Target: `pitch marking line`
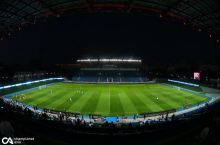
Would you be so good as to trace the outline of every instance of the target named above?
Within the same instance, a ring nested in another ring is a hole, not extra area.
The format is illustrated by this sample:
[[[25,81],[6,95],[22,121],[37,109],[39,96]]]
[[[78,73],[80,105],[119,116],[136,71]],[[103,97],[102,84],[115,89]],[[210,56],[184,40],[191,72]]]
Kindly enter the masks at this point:
[[[111,100],[110,96],[111,98],[110,90],[110,86],[109,89],[109,113],[110,115],[110,111],[111,107],[110,108],[111,103],[110,100]]]

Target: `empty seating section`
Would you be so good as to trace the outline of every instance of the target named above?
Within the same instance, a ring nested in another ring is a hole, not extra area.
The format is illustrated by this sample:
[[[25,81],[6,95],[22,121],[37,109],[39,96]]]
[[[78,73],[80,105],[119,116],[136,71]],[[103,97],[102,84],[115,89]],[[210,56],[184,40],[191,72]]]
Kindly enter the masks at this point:
[[[85,82],[147,82],[148,80],[148,78],[139,72],[135,71],[80,71],[80,72],[76,74],[72,77],[72,81]]]

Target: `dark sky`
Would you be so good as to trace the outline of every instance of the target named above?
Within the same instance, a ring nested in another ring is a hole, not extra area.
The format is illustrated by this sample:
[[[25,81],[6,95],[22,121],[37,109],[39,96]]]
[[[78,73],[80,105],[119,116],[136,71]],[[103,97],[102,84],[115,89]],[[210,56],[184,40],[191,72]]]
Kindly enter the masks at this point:
[[[210,39],[207,33],[203,32],[199,32],[189,26],[184,26],[181,22],[177,22],[169,18],[160,19],[159,16],[155,15],[139,13],[120,13],[100,12],[98,13],[79,13],[63,16],[59,18],[50,17],[46,22],[42,22],[32,25],[26,27],[12,35],[10,40],[5,40],[0,42],[0,62],[7,64],[27,64],[35,60],[50,64],[61,63],[72,63],[74,59],[82,57],[95,57],[97,56],[102,57],[106,56],[111,57],[131,56],[140,57],[148,64],[160,64],[179,63],[183,62],[188,63],[212,64],[219,63],[218,60],[220,53],[219,44],[216,43],[216,40]]]

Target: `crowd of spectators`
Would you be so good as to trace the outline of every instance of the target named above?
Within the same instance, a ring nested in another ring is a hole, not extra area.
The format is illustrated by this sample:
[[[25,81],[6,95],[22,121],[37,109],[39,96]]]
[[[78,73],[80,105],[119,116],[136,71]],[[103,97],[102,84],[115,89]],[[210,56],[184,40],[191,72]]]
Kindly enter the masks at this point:
[[[188,142],[194,142],[202,144],[208,141],[212,143],[213,141],[215,144],[218,138],[216,135],[219,130],[218,125],[220,124],[216,121],[220,118],[219,115],[219,103],[214,106],[210,107],[209,110],[204,110],[191,116],[186,116],[181,120],[174,119],[166,122],[162,121],[158,124],[151,122],[150,124],[149,122],[136,124],[128,123],[130,124],[122,124],[119,126],[114,123],[105,122],[103,125],[87,122],[82,118],[76,118],[72,120],[68,119],[72,114],[66,113],[61,112],[57,114],[58,116],[49,115],[46,112],[38,113],[29,108],[25,106],[16,105],[16,102],[13,101],[7,102],[0,100],[0,134],[12,134],[16,135],[22,133],[27,130],[33,134],[34,134],[35,130],[42,130],[42,136],[57,136],[58,133],[62,136],[56,139],[66,141],[66,134],[73,135],[80,133],[81,134],[98,134],[105,135],[109,134],[114,136],[121,135],[125,136],[131,134],[144,134],[137,137],[141,140],[149,137],[147,142],[151,142],[151,137],[156,135],[158,139],[159,137],[164,138],[168,135],[174,136],[190,130],[190,132],[195,129],[199,128],[199,131],[194,135],[189,135],[194,138]],[[161,114],[161,118],[167,118],[165,114]],[[216,134],[214,140],[212,134]]]
[[[2,110],[8,111],[21,114],[22,115],[26,116],[32,119],[54,121],[66,124],[78,126],[93,127],[131,127],[148,126],[152,124],[158,124],[165,123],[169,121],[171,121],[171,122],[175,120],[175,115],[172,115],[172,117],[169,117],[169,112],[163,112],[156,115],[161,117],[157,118],[159,119],[151,120],[146,120],[147,115],[141,115],[142,120],[144,121],[135,121],[141,116],[135,115],[133,116],[132,120],[134,120],[134,122],[130,121],[131,122],[119,122],[119,117],[117,117],[117,122],[106,121],[105,117],[99,116],[90,115],[86,116],[88,118],[86,119],[84,118],[85,116],[79,114],[66,112],[62,112],[52,111],[48,109],[41,110],[36,106],[31,107],[21,103],[19,103],[13,100],[9,99],[5,99],[3,100],[2,101]],[[126,120],[126,117],[123,117],[124,120]]]

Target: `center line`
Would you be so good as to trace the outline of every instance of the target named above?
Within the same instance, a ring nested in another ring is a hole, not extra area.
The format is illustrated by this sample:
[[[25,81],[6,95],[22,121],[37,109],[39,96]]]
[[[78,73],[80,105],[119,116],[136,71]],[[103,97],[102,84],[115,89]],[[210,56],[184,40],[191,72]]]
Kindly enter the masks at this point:
[[[110,113],[110,85],[109,87],[109,115]]]

